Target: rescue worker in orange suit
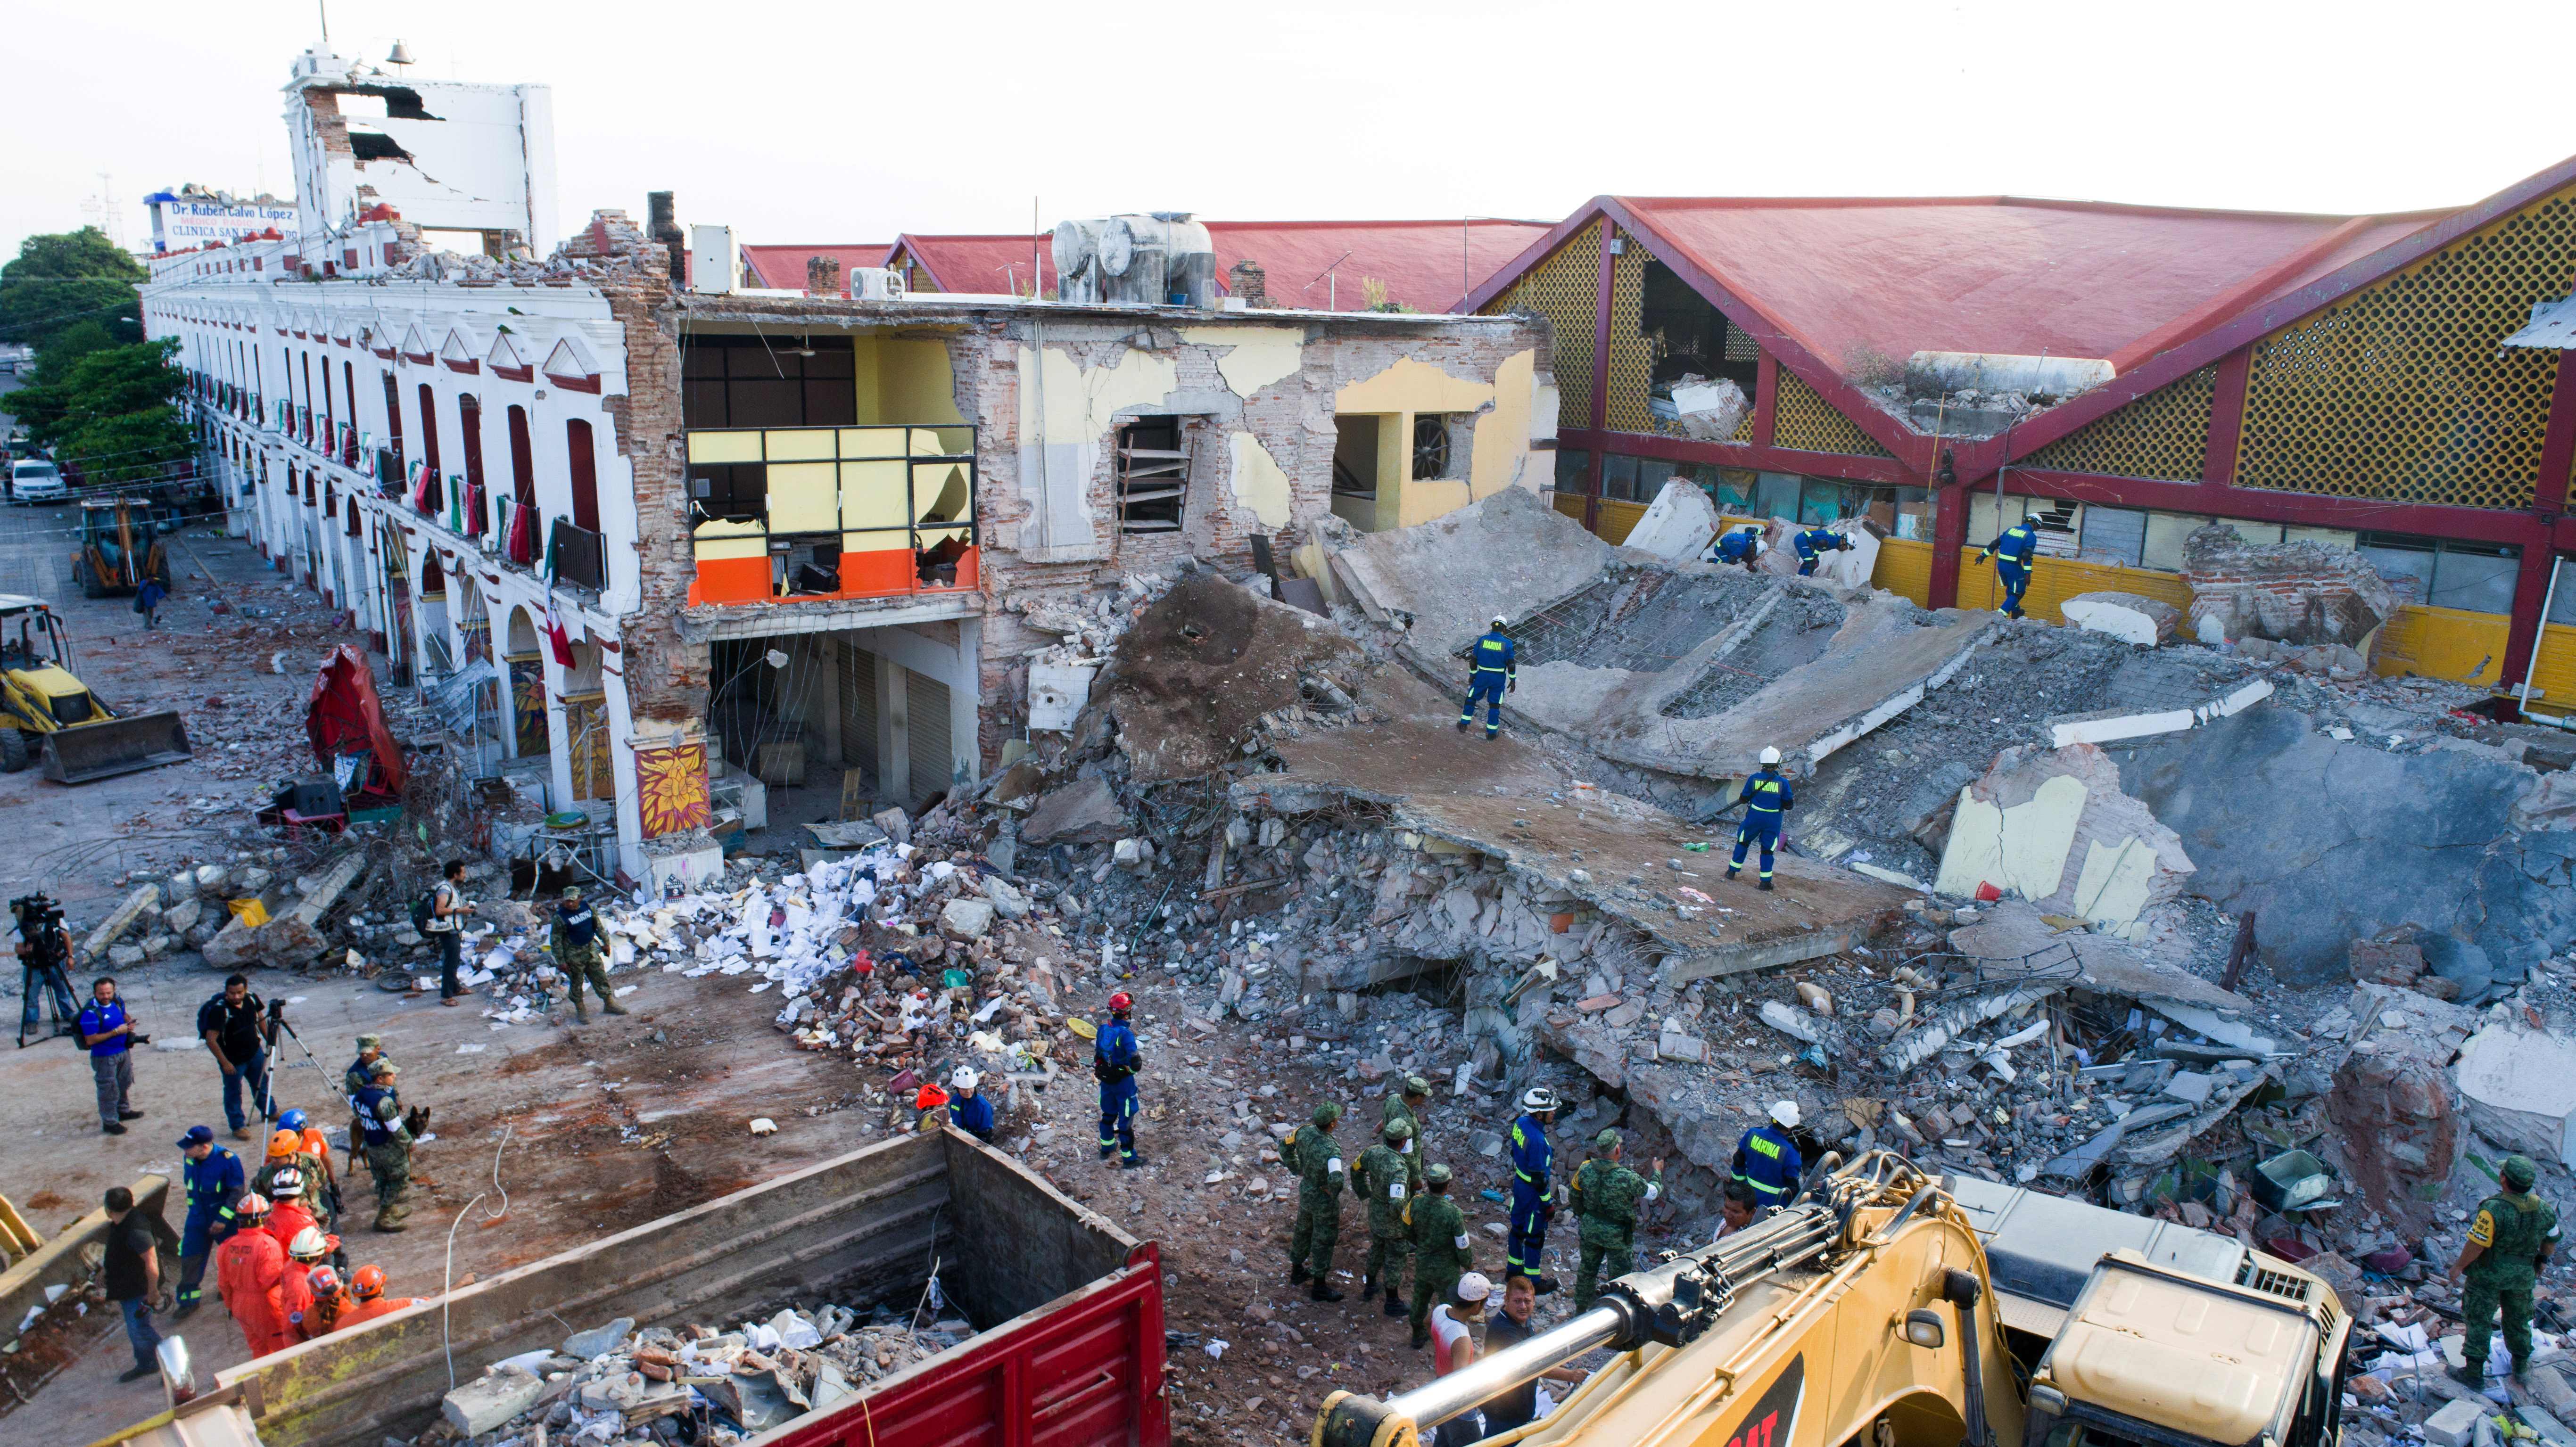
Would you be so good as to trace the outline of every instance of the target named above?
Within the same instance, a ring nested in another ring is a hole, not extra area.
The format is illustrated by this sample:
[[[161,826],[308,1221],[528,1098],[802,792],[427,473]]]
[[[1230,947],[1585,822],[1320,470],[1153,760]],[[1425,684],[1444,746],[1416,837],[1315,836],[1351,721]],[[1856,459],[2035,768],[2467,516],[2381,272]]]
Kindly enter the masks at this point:
[[[246,1194],[236,1211],[242,1226],[216,1248],[216,1271],[221,1298],[241,1329],[252,1357],[263,1356],[290,1344],[282,1295],[286,1253],[276,1237],[264,1228],[272,1209],[268,1199]]]
[[[388,1283],[380,1266],[369,1264],[357,1268],[348,1289],[354,1304],[341,1311],[332,1329],[339,1330],[352,1328],[419,1303],[426,1298],[390,1298],[383,1294]]]
[[[320,1228],[320,1220],[305,1199],[307,1181],[302,1169],[290,1166],[277,1170],[269,1181],[270,1209],[266,1228],[282,1247],[289,1249],[306,1228]]]
[[[288,1330],[295,1340],[308,1340],[328,1328],[319,1326],[322,1305],[333,1298],[339,1289],[336,1275],[324,1260],[338,1242],[315,1226],[303,1228],[288,1246],[288,1261],[282,1274],[280,1297]],[[321,1289],[324,1281],[329,1282],[330,1290]]]

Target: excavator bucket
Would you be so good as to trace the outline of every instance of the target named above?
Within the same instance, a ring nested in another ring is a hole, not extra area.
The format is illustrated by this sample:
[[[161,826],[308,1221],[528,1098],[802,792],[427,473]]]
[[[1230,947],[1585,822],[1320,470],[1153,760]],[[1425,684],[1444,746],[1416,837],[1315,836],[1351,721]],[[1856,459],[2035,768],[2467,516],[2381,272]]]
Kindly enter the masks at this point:
[[[108,718],[60,729],[44,736],[43,776],[57,783],[76,784],[179,762],[193,756],[180,714],[173,710],[142,715]]]

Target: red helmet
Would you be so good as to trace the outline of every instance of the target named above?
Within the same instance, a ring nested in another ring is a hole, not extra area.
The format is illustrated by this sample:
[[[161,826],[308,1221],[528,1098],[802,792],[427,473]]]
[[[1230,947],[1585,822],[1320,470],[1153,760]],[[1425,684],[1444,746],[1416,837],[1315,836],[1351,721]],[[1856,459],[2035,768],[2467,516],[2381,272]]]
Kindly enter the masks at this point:
[[[1134,1002],[1131,994],[1125,991],[1115,992],[1109,999],[1108,1007],[1114,1014],[1124,1014],[1132,1011]]]
[[[327,1298],[337,1294],[341,1288],[341,1283],[335,1271],[328,1265],[316,1266],[307,1275],[308,1288],[317,1299]]]
[[[353,1276],[351,1284],[355,1294],[362,1299],[372,1299],[381,1295],[386,1285],[386,1276],[378,1265],[368,1264],[357,1269]]]

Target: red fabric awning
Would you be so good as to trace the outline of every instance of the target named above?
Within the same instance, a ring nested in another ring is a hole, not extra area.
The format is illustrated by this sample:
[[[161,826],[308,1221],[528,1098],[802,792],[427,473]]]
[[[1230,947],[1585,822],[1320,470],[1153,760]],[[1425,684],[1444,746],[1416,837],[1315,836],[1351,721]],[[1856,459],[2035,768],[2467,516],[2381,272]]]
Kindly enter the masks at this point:
[[[399,795],[407,776],[402,751],[386,726],[372,672],[363,654],[355,646],[343,643],[336,648],[319,669],[307,705],[307,730],[319,763],[329,773],[338,757],[364,748],[373,758],[370,774],[365,790]]]

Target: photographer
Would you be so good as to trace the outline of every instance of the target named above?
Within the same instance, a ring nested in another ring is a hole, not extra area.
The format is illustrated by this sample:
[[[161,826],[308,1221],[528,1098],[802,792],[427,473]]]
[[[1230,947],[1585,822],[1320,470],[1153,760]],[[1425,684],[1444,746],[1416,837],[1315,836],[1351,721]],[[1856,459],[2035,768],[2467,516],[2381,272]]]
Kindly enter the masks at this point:
[[[68,977],[74,954],[63,921],[61,908],[41,892],[10,901],[21,941],[16,949],[22,964],[22,1018],[18,1041],[23,1048],[37,1025],[40,993],[50,997],[56,1034],[71,1034],[76,1010]]]
[[[461,967],[461,931],[471,906],[463,894],[464,860],[454,859],[444,863],[441,880],[432,893],[423,930],[436,938],[441,953],[441,1005],[457,1006],[466,992],[459,979]]]
[[[80,1012],[75,1025],[81,1044],[90,1053],[102,1132],[120,1136],[127,1131],[122,1122],[142,1118],[144,1113],[129,1106],[133,1077],[131,1046],[148,1038],[138,1035],[119,997],[115,979],[102,976],[93,983],[94,1001]]]
[[[246,1086],[251,1110],[262,1121],[275,1119],[276,1111],[269,1099],[267,1085],[267,1008],[261,999],[249,991],[246,977],[238,973],[228,976],[220,993],[206,1001],[197,1015],[197,1028],[222,1072],[224,1109],[234,1138],[248,1140],[253,1135],[243,1103]]]

